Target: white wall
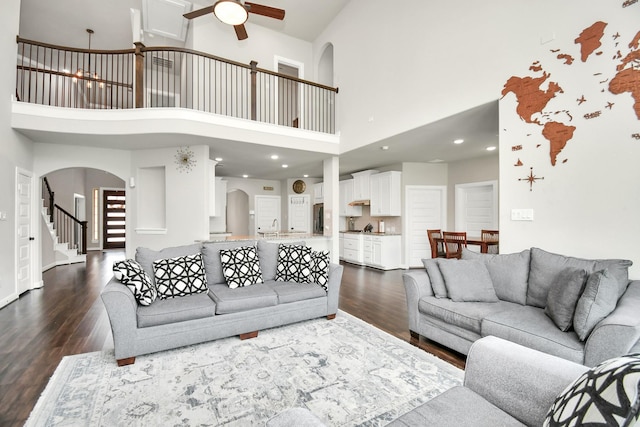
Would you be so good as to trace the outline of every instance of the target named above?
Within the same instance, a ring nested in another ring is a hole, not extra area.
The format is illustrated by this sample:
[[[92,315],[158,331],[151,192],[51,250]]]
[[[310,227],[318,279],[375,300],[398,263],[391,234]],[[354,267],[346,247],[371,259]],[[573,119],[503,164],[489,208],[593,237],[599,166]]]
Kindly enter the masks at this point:
[[[264,195],[286,197],[282,195],[282,181],[273,180],[244,179],[240,178],[226,177],[227,182],[227,193],[235,189],[244,191],[248,195],[249,211],[255,211],[255,195]],[[250,234],[253,234],[255,229],[255,215],[249,215],[249,230]]]
[[[23,136],[15,132],[11,127],[11,98],[15,93],[15,62],[11,60],[4,60],[0,66],[0,139],[2,147],[0,154],[0,212],[6,213],[6,220],[0,221],[0,308],[16,298],[16,206],[15,202],[16,182],[16,167],[29,171],[33,170],[33,149],[32,142]],[[4,58],[16,58],[16,36],[18,32],[20,0],[5,0],[2,4],[2,13],[0,13],[0,56]],[[38,242],[34,242],[32,256],[39,260]],[[34,226],[34,234],[39,238],[39,221],[35,221]],[[41,278],[40,272],[34,272],[34,282],[39,282]]]
[[[640,251],[637,246],[640,235],[640,169],[637,164],[640,157],[640,142],[631,135],[640,131],[640,119],[633,110],[633,99],[629,93],[614,95],[607,88],[621,60],[613,59],[618,50],[624,56],[630,51],[629,43],[640,29],[640,3],[623,9],[616,3],[608,7],[588,8],[589,12],[560,22],[552,15],[548,16],[555,22],[558,33],[555,41],[528,51],[527,57],[505,70],[507,75],[540,77],[543,73],[527,69],[535,61],[539,61],[544,71],[551,74],[549,81],[557,82],[562,88],[543,110],[549,115],[533,115],[542,122],[555,121],[577,128],[558,157],[554,167],[551,162],[549,141],[542,136],[541,126],[524,122],[516,112],[516,97],[510,92],[500,103],[500,207],[501,251],[510,252],[533,246],[564,254],[592,258],[630,258],[635,264],[630,270],[630,277],[640,279]],[[607,23],[601,47],[583,63],[579,48],[573,41],[586,28],[600,20]],[[534,222],[511,221],[510,216],[513,208],[534,209]],[[550,49],[559,49],[575,58],[572,65],[565,65]],[[531,191],[527,181],[518,181],[529,176],[532,166],[534,176],[544,178],[534,182]],[[583,115],[600,110],[600,117],[587,120]],[[640,83],[640,71],[636,71],[636,89]],[[588,100],[581,105],[577,102],[583,95]],[[512,147],[522,145],[522,150],[513,151]],[[607,102],[614,102],[613,108],[606,108]],[[520,159],[524,166],[514,166]],[[617,33],[621,36],[617,40],[613,36]],[[548,81],[541,88],[548,89]]]

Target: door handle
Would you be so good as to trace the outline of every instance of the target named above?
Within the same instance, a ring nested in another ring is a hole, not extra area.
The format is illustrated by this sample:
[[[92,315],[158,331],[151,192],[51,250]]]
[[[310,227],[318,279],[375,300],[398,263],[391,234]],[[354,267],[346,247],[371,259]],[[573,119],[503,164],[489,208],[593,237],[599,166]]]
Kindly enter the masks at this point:
[[[33,237],[29,237],[29,241],[33,241],[36,239]]]

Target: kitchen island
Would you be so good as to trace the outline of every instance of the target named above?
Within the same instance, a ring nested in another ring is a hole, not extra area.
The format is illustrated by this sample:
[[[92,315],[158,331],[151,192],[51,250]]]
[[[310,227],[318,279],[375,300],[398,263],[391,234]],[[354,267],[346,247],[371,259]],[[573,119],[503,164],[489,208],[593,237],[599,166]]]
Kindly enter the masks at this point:
[[[331,236],[326,236],[318,234],[294,232],[274,232],[272,233],[263,233],[263,235],[224,235],[217,233],[212,233],[209,240],[197,240],[197,242],[205,243],[219,241],[251,241],[264,240],[276,243],[291,243],[300,241],[304,241],[306,245],[310,247],[315,251],[320,251],[324,250],[329,251],[331,260],[338,263],[338,256],[334,256],[331,250],[331,244],[332,240]]]

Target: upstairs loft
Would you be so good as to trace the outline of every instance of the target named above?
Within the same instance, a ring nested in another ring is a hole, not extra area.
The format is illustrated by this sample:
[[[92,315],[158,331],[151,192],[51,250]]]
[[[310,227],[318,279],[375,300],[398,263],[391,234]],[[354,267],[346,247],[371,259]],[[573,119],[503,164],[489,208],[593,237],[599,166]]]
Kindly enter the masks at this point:
[[[36,140],[46,140],[48,136],[83,137],[88,135],[121,137],[120,146],[112,148],[125,148],[132,135],[147,133],[187,135],[197,139],[218,138],[338,154],[339,137],[336,133],[335,105],[338,89],[260,68],[255,61],[245,64],[188,49],[169,47],[147,47],[137,42],[134,49],[111,51],[70,48],[22,39],[17,37],[16,99],[12,111],[12,127]]]

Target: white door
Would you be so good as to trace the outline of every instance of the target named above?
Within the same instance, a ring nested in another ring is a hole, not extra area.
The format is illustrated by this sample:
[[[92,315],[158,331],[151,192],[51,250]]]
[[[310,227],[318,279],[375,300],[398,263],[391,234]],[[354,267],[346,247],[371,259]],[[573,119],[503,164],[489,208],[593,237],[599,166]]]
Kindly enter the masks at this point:
[[[281,212],[280,205],[281,207],[280,196],[265,196],[259,195],[255,197],[255,232],[256,236],[260,232],[280,231],[282,229],[281,224]]]
[[[32,244],[33,240],[32,233],[32,217],[31,213],[32,181],[31,176],[28,172],[18,171],[17,176],[17,232],[18,236],[17,243],[17,294],[19,295],[31,289],[32,287]]]
[[[456,231],[466,231],[468,237],[480,237],[482,229],[498,229],[498,206],[497,183],[495,180],[490,182],[484,182],[464,184],[459,184],[455,186],[456,202],[455,214],[456,222]]]
[[[423,267],[421,259],[432,257],[426,229],[446,229],[446,200],[447,190],[446,186],[405,186],[405,208],[406,216],[403,233],[405,237],[405,259],[409,267]]]
[[[289,195],[288,224],[288,231],[299,231],[307,233],[311,233],[311,218],[310,195]]]

